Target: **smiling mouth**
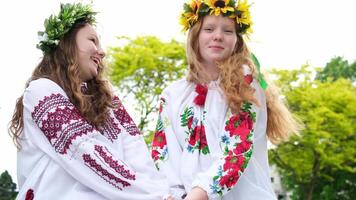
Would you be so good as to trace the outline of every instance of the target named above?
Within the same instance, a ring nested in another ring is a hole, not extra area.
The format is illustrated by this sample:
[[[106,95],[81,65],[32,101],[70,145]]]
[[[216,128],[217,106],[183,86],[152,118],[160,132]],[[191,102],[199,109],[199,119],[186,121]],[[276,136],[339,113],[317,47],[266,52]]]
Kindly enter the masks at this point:
[[[100,60],[98,58],[92,57],[93,62],[98,66],[99,66],[100,62]]]
[[[209,46],[210,49],[216,49],[223,50],[224,48],[220,46]]]

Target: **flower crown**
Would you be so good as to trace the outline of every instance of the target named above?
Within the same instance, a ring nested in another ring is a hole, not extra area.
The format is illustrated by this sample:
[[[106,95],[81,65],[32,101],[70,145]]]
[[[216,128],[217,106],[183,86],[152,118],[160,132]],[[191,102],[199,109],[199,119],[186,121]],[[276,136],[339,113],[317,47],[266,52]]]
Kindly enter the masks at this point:
[[[247,4],[247,0],[242,1],[238,0],[237,6],[236,4],[236,0],[191,0],[191,3],[184,3],[184,10],[180,17],[180,22],[183,26],[183,31],[186,31],[192,27],[198,20],[198,19],[207,15],[211,15],[215,14],[215,16],[222,15],[236,20],[236,22],[239,26],[239,33],[243,34],[247,34],[252,33],[251,27],[252,23],[249,9],[250,5]]]
[[[59,41],[73,26],[76,22],[80,21],[84,21],[94,25],[96,12],[93,11],[90,5],[84,5],[80,3],[69,4],[71,3],[63,4],[61,2],[60,9],[58,16],[52,15],[44,22],[45,32],[39,31],[38,34],[40,42],[37,44],[37,48],[42,50],[44,54],[47,54],[57,47]]]

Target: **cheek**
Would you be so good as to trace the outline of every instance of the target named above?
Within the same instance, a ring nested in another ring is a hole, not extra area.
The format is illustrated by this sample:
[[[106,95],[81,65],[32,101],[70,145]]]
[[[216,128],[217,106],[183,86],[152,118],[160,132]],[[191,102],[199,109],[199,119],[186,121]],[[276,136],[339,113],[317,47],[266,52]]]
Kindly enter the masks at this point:
[[[234,50],[237,42],[237,39],[233,39],[235,38],[232,39],[229,41],[230,47],[231,54]]]

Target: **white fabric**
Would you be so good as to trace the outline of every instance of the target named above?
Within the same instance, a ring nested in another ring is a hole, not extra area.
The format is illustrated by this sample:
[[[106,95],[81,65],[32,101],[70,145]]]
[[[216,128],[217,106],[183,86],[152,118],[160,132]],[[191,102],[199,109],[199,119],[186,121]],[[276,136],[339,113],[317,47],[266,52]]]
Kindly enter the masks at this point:
[[[147,199],[156,200],[163,199],[168,193],[168,188],[165,179],[159,175],[150,156],[142,135],[137,132],[137,128],[129,124],[131,118],[120,110],[116,110],[119,114],[114,114],[115,110],[110,111],[111,121],[106,126],[97,129],[90,125],[77,113],[63,90],[55,83],[48,79],[41,78],[30,83],[29,87],[25,90],[23,99],[24,109],[24,129],[20,143],[22,147],[18,154],[18,181],[20,189],[17,199],[25,199],[26,193],[29,189],[33,189],[34,199],[39,200],[73,199],[98,200],[114,199],[119,200],[140,200]],[[50,118],[54,112],[56,119]],[[121,122],[118,116],[124,117]],[[48,124],[55,125],[47,128]]]
[[[226,120],[231,116],[231,112],[228,108],[222,92],[218,85],[218,81],[211,82],[208,86],[208,90],[204,107],[202,108],[194,104],[194,98],[198,95],[195,91],[195,84],[182,79],[174,83],[165,89],[162,94],[165,106],[161,112],[160,117],[164,123],[164,130],[167,143],[167,154],[165,158],[156,160],[160,172],[168,178],[172,193],[178,198],[183,194],[189,192],[194,186],[198,186],[206,190],[210,199],[235,200],[275,200],[276,198],[271,185],[268,160],[266,131],[267,121],[266,101],[264,92],[255,80],[251,84],[256,89],[255,96],[260,104],[259,108],[253,104],[252,109],[256,114],[256,121],[254,124],[253,152],[250,160],[245,170],[238,180],[237,184],[229,191],[225,191],[221,196],[213,192],[210,186],[213,180],[213,176],[220,161],[219,158],[223,157],[223,150],[220,142],[225,125]],[[193,107],[194,115],[199,121],[204,120],[205,130],[208,146],[211,153],[204,155],[195,151],[194,153],[187,151],[188,142],[187,133],[187,129],[181,125],[181,116],[186,107]],[[202,110],[202,109],[206,112],[203,120]]]

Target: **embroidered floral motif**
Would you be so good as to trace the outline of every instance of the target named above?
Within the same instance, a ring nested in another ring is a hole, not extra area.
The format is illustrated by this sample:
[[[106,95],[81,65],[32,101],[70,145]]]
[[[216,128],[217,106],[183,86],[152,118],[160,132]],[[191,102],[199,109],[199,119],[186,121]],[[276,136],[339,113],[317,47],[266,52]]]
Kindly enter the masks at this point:
[[[127,182],[109,172],[96,162],[96,160],[91,157],[90,154],[83,154],[83,157],[82,155],[85,165],[87,166],[94,172],[104,180],[115,187],[116,188],[120,190],[122,190],[120,183],[123,187],[127,187],[131,185]]]
[[[116,117],[122,126],[126,129],[129,134],[133,136],[141,134],[139,130],[130,116],[122,104],[120,100],[116,95],[113,100],[113,105],[117,108],[113,110]]]
[[[210,186],[213,192],[223,196],[223,191],[229,191],[237,182],[241,174],[245,169],[250,159],[252,154],[253,144],[253,125],[256,119],[256,113],[252,111],[252,104],[247,102],[243,104],[240,112],[236,115],[232,115],[226,122],[225,131],[225,135],[222,135],[221,142],[224,146],[224,160],[222,164],[218,169],[217,174],[213,178],[213,182]]]
[[[206,97],[208,90],[207,86],[205,86],[201,84],[197,84],[195,88],[195,91],[199,94],[195,97],[194,102],[195,104],[199,106],[204,106],[206,98]]]
[[[28,189],[26,193],[25,200],[33,200],[34,198],[34,191],[32,189]]]
[[[164,130],[165,129],[164,124],[162,120],[162,112],[166,105],[166,101],[164,98],[160,98],[159,113],[159,115],[153,140],[152,144],[152,148],[151,155],[157,166],[158,167],[160,161],[166,160],[167,159],[168,151],[166,137]]]
[[[124,165],[120,165],[118,161],[113,159],[112,154],[104,147],[99,145],[95,145],[95,151],[99,153],[100,157],[104,159],[105,162],[119,174],[125,178],[131,180],[136,180],[135,174],[131,174],[130,171],[131,170],[126,170],[124,167]]]
[[[66,154],[70,146],[74,140],[78,137],[85,135],[94,130],[94,128],[90,125],[81,117],[79,112],[69,100],[60,94],[52,94],[51,96],[47,96],[42,100],[41,100],[32,113],[32,116],[35,122],[40,128],[48,140],[58,153],[62,154]]]
[[[108,117],[105,122],[102,126],[98,128],[99,131],[112,142],[118,138],[118,136],[121,132],[121,131],[117,123],[115,123],[114,119],[112,117]]]
[[[250,74],[248,74],[244,76],[244,79],[247,84],[251,84],[253,80],[253,76]]]
[[[198,125],[199,122],[197,118],[194,117],[193,107],[190,107],[185,109],[181,115],[181,126],[183,127],[187,127],[188,130],[186,131],[188,144],[187,150],[190,152],[194,152],[195,149],[197,149],[203,153],[205,155],[209,153],[210,153],[206,137],[205,128],[202,121],[201,123],[200,121],[200,125]]]

